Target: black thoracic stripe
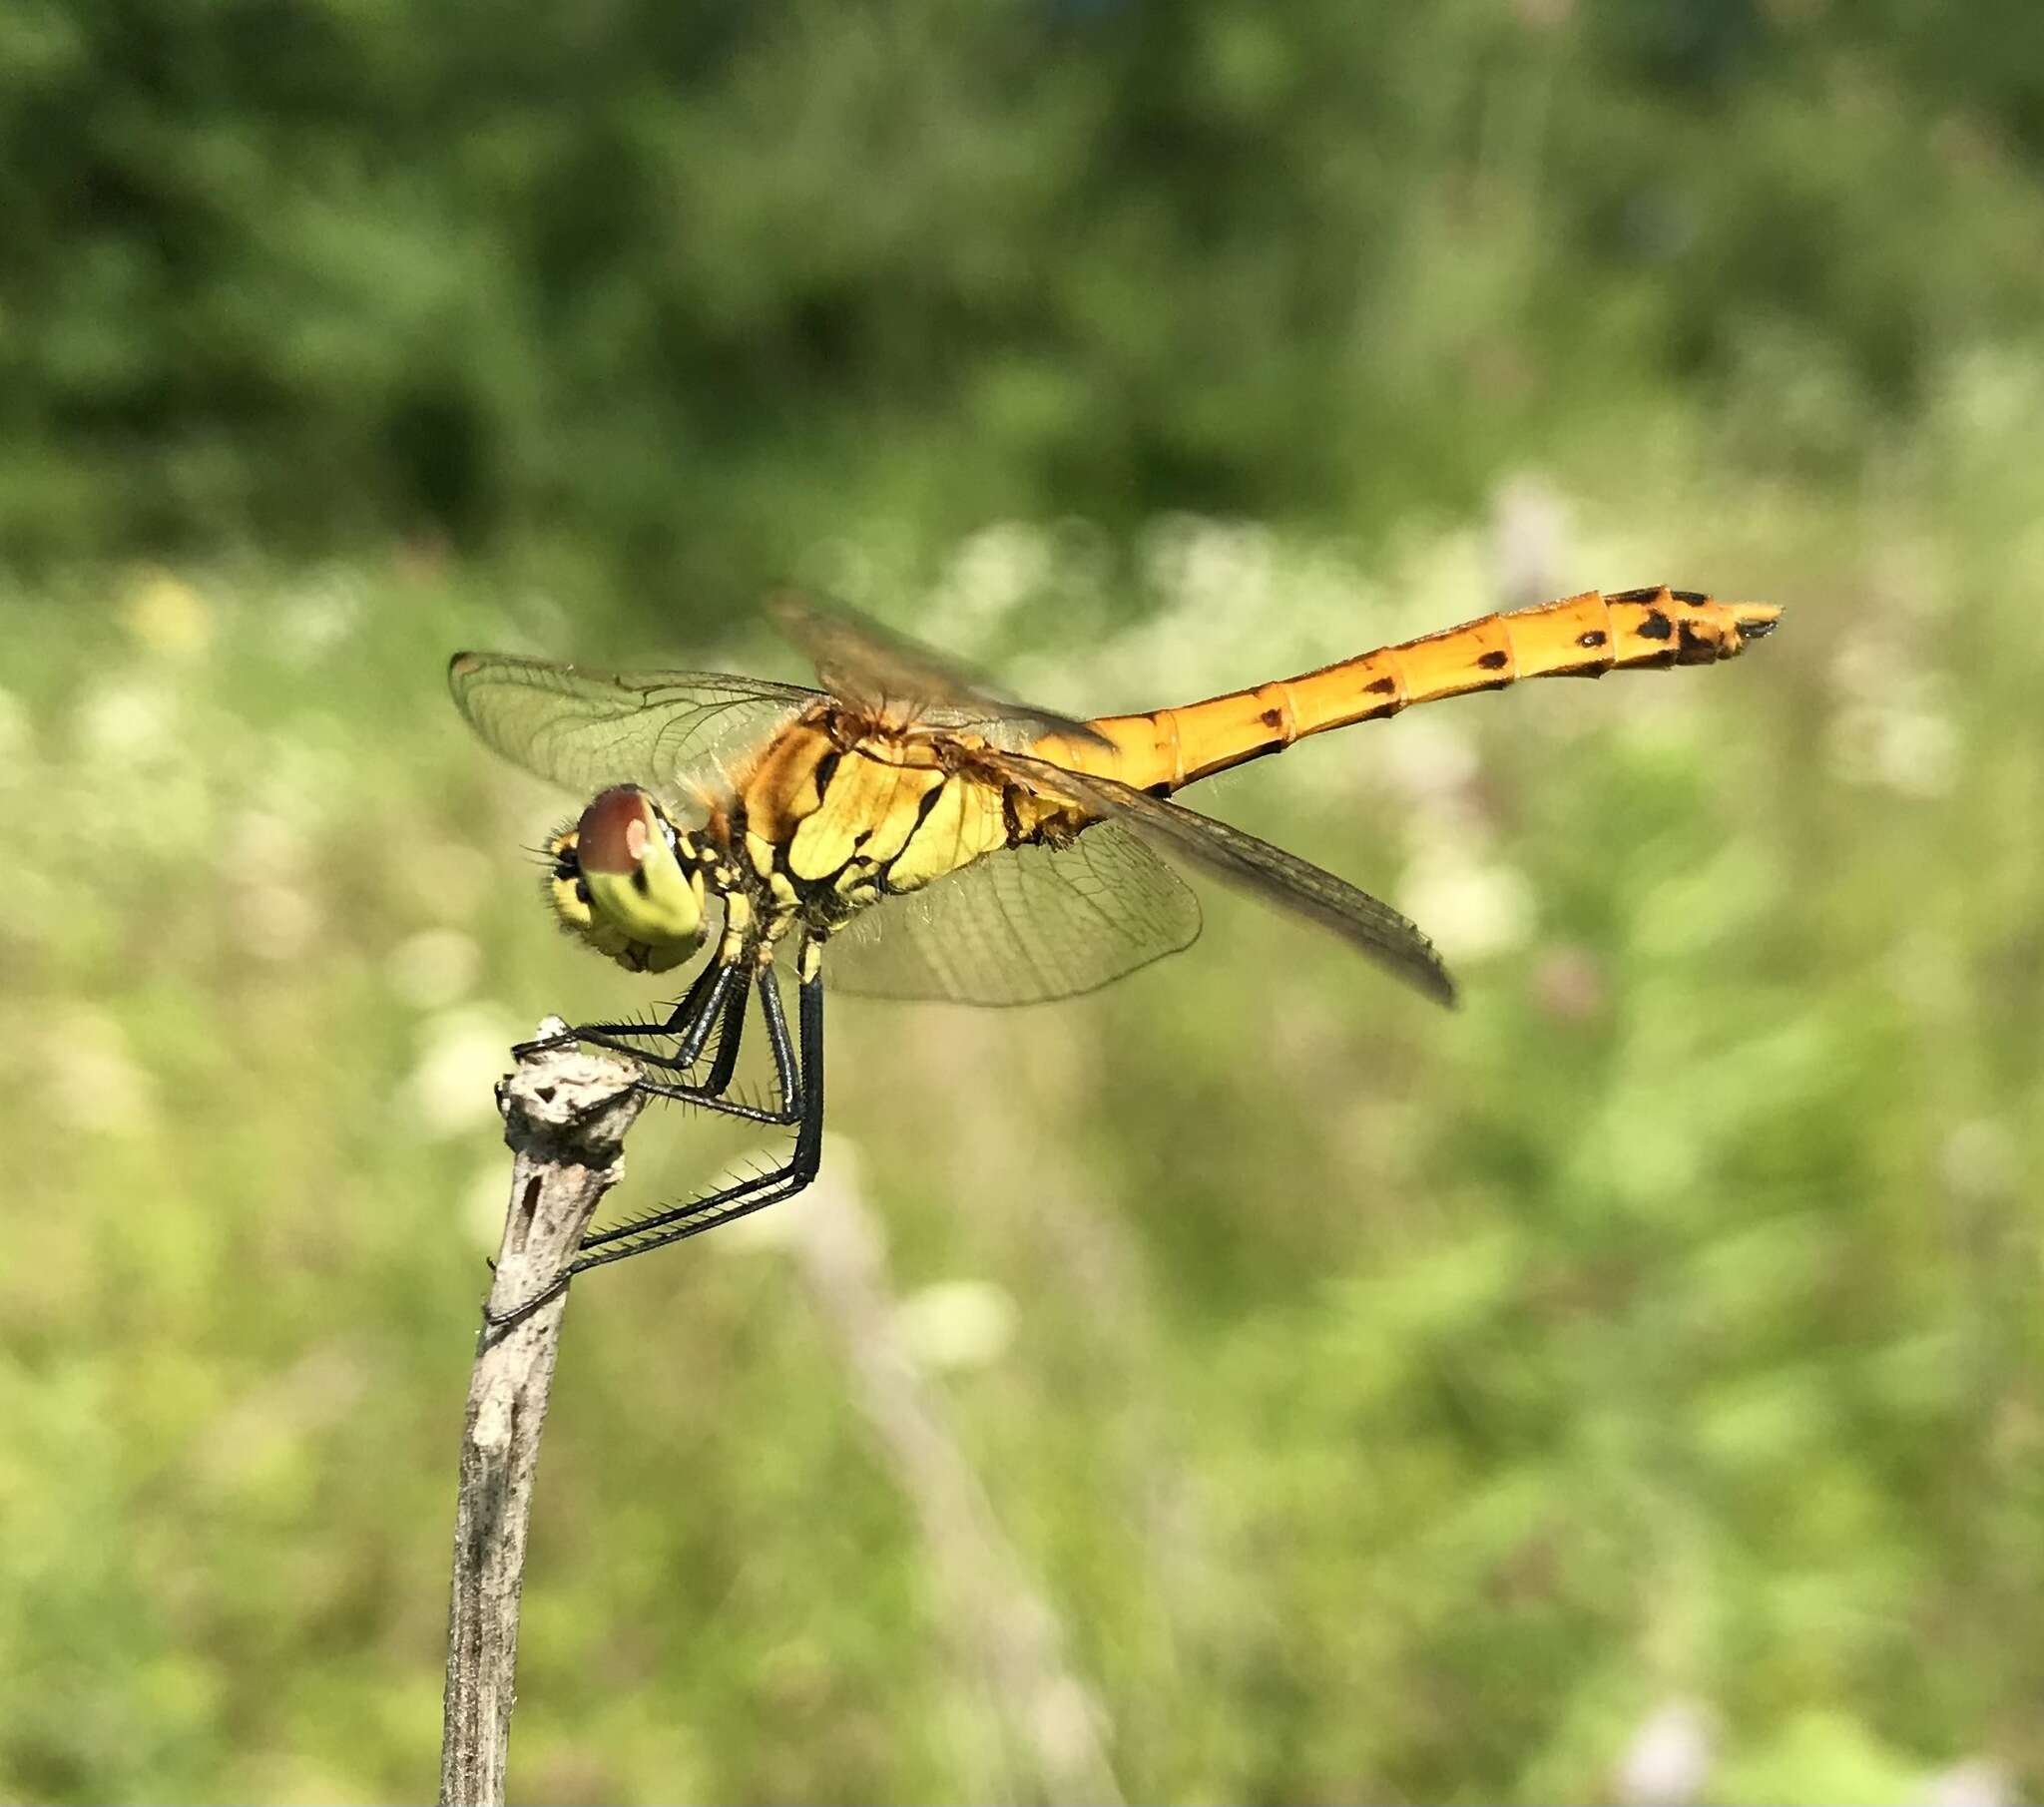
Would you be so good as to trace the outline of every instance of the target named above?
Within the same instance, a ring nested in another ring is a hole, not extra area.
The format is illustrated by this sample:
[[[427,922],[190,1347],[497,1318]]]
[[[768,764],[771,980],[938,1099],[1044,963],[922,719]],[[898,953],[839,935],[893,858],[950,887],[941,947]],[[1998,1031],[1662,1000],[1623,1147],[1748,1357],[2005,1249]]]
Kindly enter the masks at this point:
[[[896,854],[876,869],[875,877],[883,888],[891,889],[891,874],[894,866],[905,853],[934,809],[941,795],[954,778],[946,777],[923,794],[918,801],[915,821]],[[858,837],[861,844],[870,832],[869,828]]]
[[[858,831],[852,840],[850,851],[838,867],[814,879],[802,882],[835,888],[837,882],[849,866],[858,861],[862,849],[872,833],[872,826],[868,825]]]
[[[820,808],[830,783],[841,760],[841,753],[833,748],[819,758],[813,770],[813,779]]]

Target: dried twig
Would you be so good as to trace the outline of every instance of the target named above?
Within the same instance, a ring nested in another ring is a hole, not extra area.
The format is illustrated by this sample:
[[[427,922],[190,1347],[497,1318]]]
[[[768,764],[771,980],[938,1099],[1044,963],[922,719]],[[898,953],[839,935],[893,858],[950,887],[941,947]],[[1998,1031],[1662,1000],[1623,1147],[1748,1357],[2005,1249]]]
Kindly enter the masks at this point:
[[[503,1801],[523,1567],[532,1490],[566,1299],[566,1288],[550,1291],[604,1194],[623,1172],[622,1141],[643,1104],[631,1067],[568,1047],[521,1055],[518,1072],[497,1087],[507,1142],[516,1155],[506,1222],[469,1389],[461,1454],[446,1675],[440,1801],[465,1807],[494,1807]],[[551,1018],[539,1028],[542,1041],[566,1027]]]

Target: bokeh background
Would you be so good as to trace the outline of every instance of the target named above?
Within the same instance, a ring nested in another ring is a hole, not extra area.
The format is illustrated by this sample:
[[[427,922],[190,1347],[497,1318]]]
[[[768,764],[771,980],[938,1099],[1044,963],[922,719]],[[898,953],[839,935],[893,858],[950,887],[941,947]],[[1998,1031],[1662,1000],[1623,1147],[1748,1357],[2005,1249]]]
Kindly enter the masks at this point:
[[[540,1482],[512,1759],[516,1796],[533,1799],[1538,1799],[2003,1802],[2044,1790],[2044,1318],[2039,1314],[2044,1026],[2044,10],[1833,1],[883,0],[879,3],[12,0],[0,14],[0,1797],[418,1799],[433,1782],[454,1465],[465,1372],[505,1177],[489,1084],[542,1012],[592,1017],[651,997],[550,931],[521,851],[570,808],[468,738],[441,689],[456,647],[802,675],[754,623],[770,584],[824,587],[1081,712],[1183,700],[1546,595],[1665,581],[1788,604],[1785,631],[1736,666],[1466,698],[1299,747],[1194,799],[1387,894],[1435,932],[1465,981],[1465,1008],[1436,1014],[1324,939],[1222,895],[1198,948],[1087,1001],[1006,1013],[844,1003],[832,1016],[829,1173],[804,1201],[578,1287]],[[755,1150],[711,1124],[648,1120],[623,1194],[648,1204]]]

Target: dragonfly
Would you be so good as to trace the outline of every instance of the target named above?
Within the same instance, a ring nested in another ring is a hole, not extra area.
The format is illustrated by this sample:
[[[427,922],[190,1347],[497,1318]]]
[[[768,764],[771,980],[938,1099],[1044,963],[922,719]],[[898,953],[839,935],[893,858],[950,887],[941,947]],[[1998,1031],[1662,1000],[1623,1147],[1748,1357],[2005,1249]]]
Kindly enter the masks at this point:
[[[1389,905],[1294,854],[1172,800],[1182,788],[1332,729],[1529,678],[1716,664],[1775,629],[1781,609],[1661,587],[1574,596],[1377,649],[1309,673],[1172,707],[1082,720],[1016,701],[974,672],[845,608],[788,595],[767,604],[769,619],[813,662],[820,688],[693,670],[606,676],[519,654],[460,652],[448,667],[452,699],[472,728],[498,754],[591,800],[544,845],[544,895],[561,927],[634,973],[664,975],[707,953],[681,1000],[657,1020],[582,1024],[559,1038],[632,1056],[646,1094],[794,1133],[786,1158],[692,1198],[589,1233],[558,1280],[700,1234],[799,1193],[819,1172],[823,1130],[825,986],[847,994],[1003,1006],[1084,994],[1190,945],[1201,931],[1201,907],[1179,869],[1233,884],[1332,932],[1423,997],[1451,1006],[1456,987],[1427,935]],[[771,1098],[749,1101],[732,1090],[746,1023],[757,1008],[772,1062]],[[791,1029],[775,973],[793,965],[797,1008]]]

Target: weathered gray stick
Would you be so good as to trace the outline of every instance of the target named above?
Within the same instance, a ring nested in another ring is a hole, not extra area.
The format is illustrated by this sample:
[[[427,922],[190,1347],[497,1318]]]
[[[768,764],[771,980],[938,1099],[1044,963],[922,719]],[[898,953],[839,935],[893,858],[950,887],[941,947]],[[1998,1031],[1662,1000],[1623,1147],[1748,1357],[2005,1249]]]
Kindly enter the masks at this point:
[[[566,1300],[566,1287],[548,1294],[605,1193],[623,1171],[622,1142],[644,1102],[631,1067],[569,1046],[521,1056],[519,1070],[497,1086],[507,1143],[516,1153],[509,1208],[467,1400],[460,1464],[445,1691],[440,1798],[443,1807],[499,1807],[503,1801],[523,1570],[532,1491]],[[550,1018],[538,1030],[542,1042],[567,1026]]]

